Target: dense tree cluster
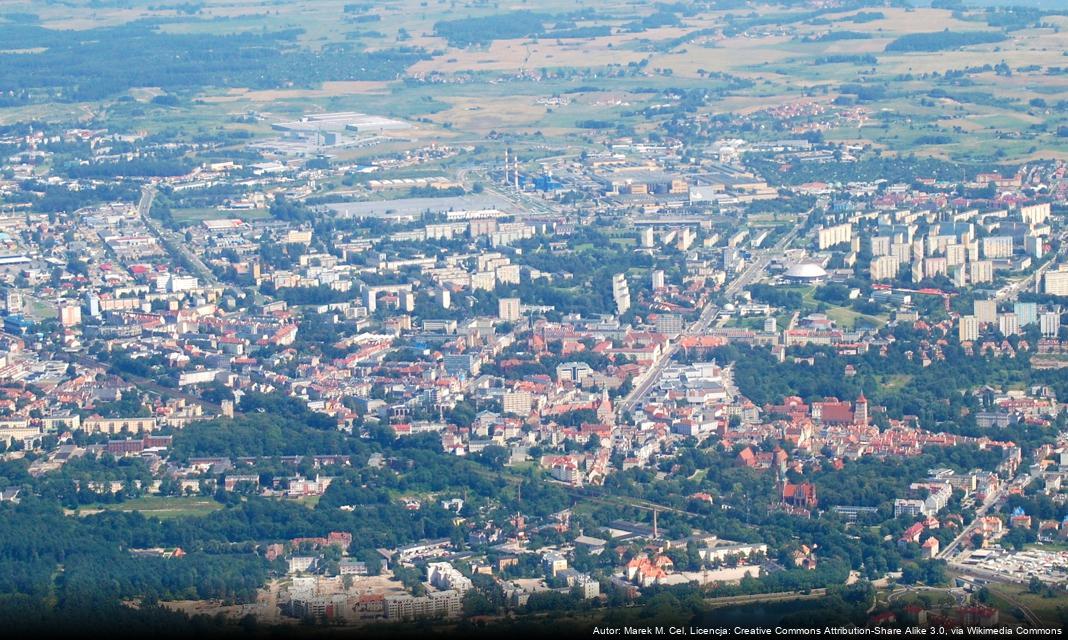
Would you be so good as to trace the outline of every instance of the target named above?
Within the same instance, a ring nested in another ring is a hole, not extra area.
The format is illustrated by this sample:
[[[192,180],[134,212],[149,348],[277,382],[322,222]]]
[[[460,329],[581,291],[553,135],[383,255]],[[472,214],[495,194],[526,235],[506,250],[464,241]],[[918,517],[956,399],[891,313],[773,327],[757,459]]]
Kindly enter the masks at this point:
[[[422,50],[404,48],[370,51],[336,47],[328,53],[306,50],[295,43],[300,31],[295,29],[271,33],[250,32],[226,35],[161,31],[153,22],[139,21],[74,33],[26,25],[0,25],[0,38],[10,50],[40,50],[33,53],[4,54],[0,72],[0,84],[9,90],[48,89],[54,98],[69,100],[96,100],[134,87],[157,86],[170,90],[210,86],[272,88],[291,83],[308,87],[327,80],[389,80],[426,55]],[[115,64],[127,57],[129,51],[138,51],[139,64]]]
[[[947,29],[941,32],[919,33],[907,34],[899,37],[888,44],[885,49],[888,52],[911,52],[922,51],[926,52],[950,50],[973,45],[994,43],[1003,41],[1008,37],[1001,32],[979,31],[951,31]]]
[[[544,22],[552,17],[548,14],[531,12],[524,10],[482,17],[451,20],[437,22],[434,26],[434,34],[447,39],[451,46],[464,47],[472,45],[484,45],[496,39],[512,39],[544,34]]]
[[[104,514],[79,518],[67,517],[57,505],[31,498],[18,505],[0,506],[0,607],[10,624],[34,626],[61,625],[65,619],[84,620],[99,611],[115,611],[122,599],[136,599],[152,606],[158,599],[215,598],[235,602],[249,602],[268,574],[265,561],[247,552],[221,547],[176,558],[132,555],[128,549],[180,543],[176,537],[166,536],[137,514]],[[104,628],[111,628],[111,622],[101,621]],[[164,615],[148,610],[147,616]],[[174,616],[175,621],[184,624],[182,617]],[[143,618],[122,614],[122,618]]]

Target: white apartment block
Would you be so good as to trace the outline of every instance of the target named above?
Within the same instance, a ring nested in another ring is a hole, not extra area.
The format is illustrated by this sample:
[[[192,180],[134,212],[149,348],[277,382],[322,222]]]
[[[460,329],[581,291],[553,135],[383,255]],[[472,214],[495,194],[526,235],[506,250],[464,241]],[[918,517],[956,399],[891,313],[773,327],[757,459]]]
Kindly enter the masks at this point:
[[[498,316],[500,320],[507,322],[513,322],[518,321],[521,317],[521,302],[519,298],[500,298],[498,302]]]
[[[471,580],[465,576],[449,563],[443,562],[436,562],[427,564],[427,582],[438,589],[445,590],[454,590],[462,596],[473,587]]]
[[[1044,274],[1044,293],[1052,295],[1068,296],[1068,265],[1060,265],[1057,271],[1049,271]]]
[[[871,280],[883,280],[894,279],[898,274],[900,267],[900,262],[896,257],[889,255],[881,255],[873,259],[870,264]]]
[[[969,263],[969,273],[971,284],[985,283],[993,281],[993,267],[992,262],[985,260],[973,261]]]
[[[1051,206],[1049,202],[1043,204],[1039,204],[1027,206],[1022,206],[1019,211],[1022,221],[1027,224],[1034,225],[1043,224],[1048,218],[1051,212]]]
[[[979,335],[979,324],[976,316],[963,316],[960,318],[959,333],[959,338],[960,342],[971,342],[977,340]]]
[[[1013,335],[1019,333],[1019,323],[1018,316],[1014,313],[1006,313],[998,315],[998,326],[1001,333],[1006,336]]]
[[[982,324],[993,323],[997,321],[997,300],[975,300],[973,306],[974,314],[978,322]]]
[[[502,400],[502,408],[504,412],[524,417],[530,415],[532,408],[532,394],[527,391],[513,391],[504,394]]]
[[[1060,326],[1060,311],[1054,311],[1044,312],[1039,316],[1040,330],[1043,336],[1050,337],[1054,337],[1058,335]]]
[[[992,237],[983,238],[981,244],[983,257],[988,258],[1007,258],[1013,256],[1013,238],[1010,236],[996,236]]]
[[[818,246],[820,250],[823,250],[841,243],[849,243],[852,239],[852,226],[847,223],[818,230]]]
[[[451,618],[458,617],[462,611],[462,596],[454,590],[434,592],[422,597],[416,597],[408,595],[396,596],[386,596],[385,601],[385,617],[389,620],[409,620],[421,618]]]

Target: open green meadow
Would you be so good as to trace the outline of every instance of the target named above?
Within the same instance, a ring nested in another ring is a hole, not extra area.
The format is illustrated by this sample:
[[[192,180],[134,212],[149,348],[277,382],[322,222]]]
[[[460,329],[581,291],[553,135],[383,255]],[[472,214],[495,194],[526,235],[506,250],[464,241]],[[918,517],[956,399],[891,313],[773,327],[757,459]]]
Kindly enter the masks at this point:
[[[77,510],[77,515],[86,515],[102,511],[138,512],[146,516],[153,516],[161,519],[202,516],[224,508],[221,504],[210,498],[185,496],[147,496],[113,504],[88,505],[81,507]]]

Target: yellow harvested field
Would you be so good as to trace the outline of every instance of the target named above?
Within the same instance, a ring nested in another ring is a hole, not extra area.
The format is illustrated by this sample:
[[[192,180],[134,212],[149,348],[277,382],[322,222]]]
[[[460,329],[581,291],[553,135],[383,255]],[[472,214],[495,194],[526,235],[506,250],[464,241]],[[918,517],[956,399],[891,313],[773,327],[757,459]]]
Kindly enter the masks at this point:
[[[746,68],[766,63],[783,62],[796,54],[778,46],[791,42],[789,38],[783,36],[753,37],[745,36],[718,40],[715,48],[692,46],[682,47],[679,52],[654,56],[650,66],[673,69],[674,75],[698,77],[698,70],[733,73],[743,77],[760,77],[760,73]]]
[[[461,97],[444,99],[452,105],[449,109],[434,114],[429,118],[435,122],[452,122],[456,128],[478,131],[513,128],[517,126],[528,126],[545,115],[546,111],[545,106],[536,104],[534,97],[521,95],[500,97]]]
[[[432,59],[418,62],[410,69],[413,74],[424,74],[433,72],[452,73],[467,71],[492,71],[530,69],[554,66],[602,66],[614,63],[623,64],[640,61],[645,55],[632,51],[614,51],[603,46],[598,40],[591,43],[579,44],[561,47],[549,42],[535,43],[525,40],[496,41],[485,51],[452,50],[447,53]]]
[[[879,54],[884,52],[886,45],[890,43],[894,38],[878,38],[851,40],[838,41],[830,43],[825,49],[825,53],[842,54]]]
[[[658,41],[681,37],[699,28],[699,24],[682,28],[668,27],[649,30],[638,34],[618,34],[595,38],[558,41],[550,38],[536,39],[496,40],[486,49],[457,50],[453,49],[435,58],[417,63],[410,69],[412,73],[421,74],[436,72],[449,73],[467,71],[506,70],[569,66],[605,66],[611,64],[624,65],[650,57],[658,59],[654,54],[633,49],[634,43],[640,40]],[[444,47],[444,41],[437,38],[438,46]]]
[[[865,12],[877,11],[884,14],[885,18],[853,25],[853,23],[837,23],[838,25],[849,24],[851,30],[870,32],[882,31],[894,35],[924,31],[934,32],[946,29],[955,30],[969,30],[986,29],[986,24],[979,22],[960,20],[953,17],[952,12],[948,10],[926,8],[910,10],[895,8],[879,7],[861,10]],[[829,16],[829,19],[839,19],[848,15],[854,15],[862,11],[853,11],[837,15]]]
[[[131,9],[129,10],[116,10],[90,16],[61,17],[43,21],[48,28],[60,30],[87,30],[95,28],[121,25],[134,20],[144,19],[154,15],[154,12],[142,11]]]

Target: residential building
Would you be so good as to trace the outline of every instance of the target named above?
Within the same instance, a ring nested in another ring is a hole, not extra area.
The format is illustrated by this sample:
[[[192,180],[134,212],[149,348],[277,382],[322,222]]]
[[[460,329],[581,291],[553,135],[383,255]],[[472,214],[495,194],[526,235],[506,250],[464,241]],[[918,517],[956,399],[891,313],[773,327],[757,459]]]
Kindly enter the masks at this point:
[[[498,316],[500,320],[507,322],[513,322],[518,321],[521,317],[521,304],[519,298],[500,298],[498,302]]]
[[[653,270],[651,277],[651,284],[653,289],[657,290],[665,288],[665,272],[662,270]]]
[[[995,258],[1007,258],[1013,256],[1013,238],[1010,236],[994,236],[981,239],[981,244],[983,257],[988,259]]]
[[[445,590],[432,593],[419,597],[409,595],[393,596],[385,596],[385,619],[390,620],[410,620],[424,618],[456,618],[462,613],[462,596],[456,590]]]
[[[900,262],[896,257],[888,255],[874,257],[870,264],[870,273],[872,281],[887,280],[896,278],[900,269]]]
[[[513,391],[504,393],[502,400],[502,410],[506,413],[508,413],[523,417],[529,416],[532,409],[532,394],[528,391]]]
[[[993,281],[993,264],[988,259],[969,262],[969,278],[972,284],[977,284],[991,282]]]
[[[988,324],[997,322],[997,301],[993,299],[980,300],[976,299],[973,304],[973,312],[976,319],[980,324]]]
[[[1017,317],[1019,327],[1025,327],[1029,325],[1038,323],[1038,305],[1033,302],[1014,302],[1013,312]]]
[[[1061,315],[1059,310],[1044,312],[1040,315],[1040,330],[1043,336],[1050,337],[1055,337],[1058,335],[1061,322]]]
[[[998,315],[998,327],[1000,332],[1005,336],[1014,335],[1019,333],[1019,319],[1015,313],[1007,313]]]
[[[974,316],[963,316],[960,318],[959,331],[959,342],[972,342],[978,339],[979,333],[979,324],[978,319]]]
[[[617,274],[613,276],[612,287],[613,299],[616,305],[617,313],[621,315],[625,313],[629,310],[631,303],[629,289],[625,274]]]

